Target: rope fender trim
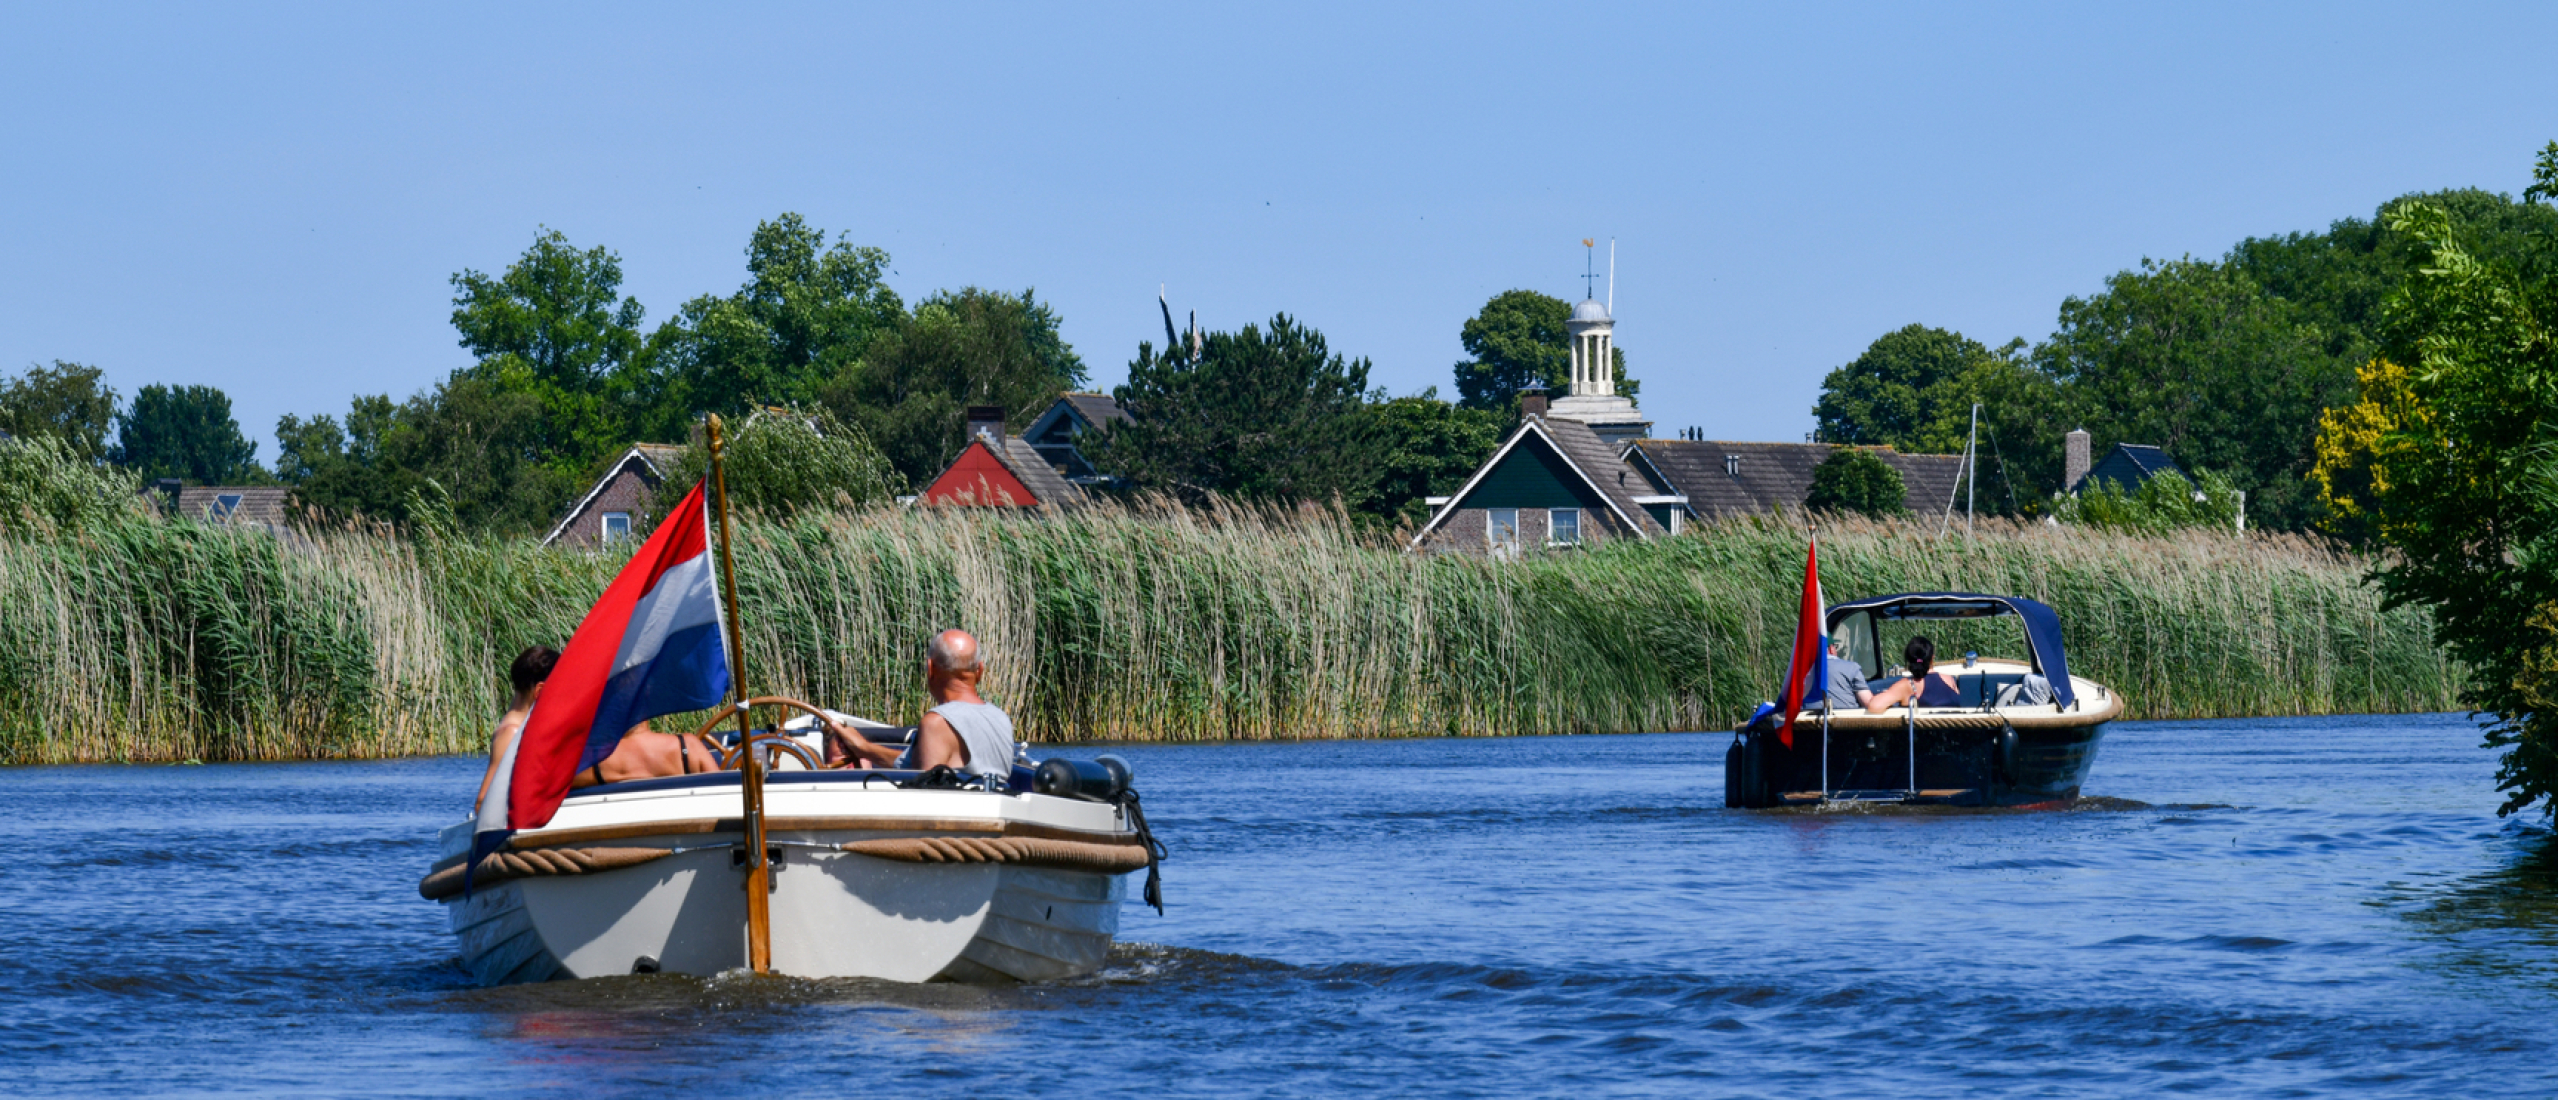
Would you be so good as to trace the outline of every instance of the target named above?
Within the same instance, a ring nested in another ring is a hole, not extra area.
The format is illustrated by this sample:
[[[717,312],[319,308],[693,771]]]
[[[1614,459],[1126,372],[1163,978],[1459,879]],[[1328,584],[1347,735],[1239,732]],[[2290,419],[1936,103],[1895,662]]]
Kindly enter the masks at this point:
[[[1145,868],[1149,862],[1147,850],[1136,844],[1107,844],[1034,838],[912,837],[851,841],[839,845],[842,851],[888,860],[911,863],[993,863],[1117,874]]]
[[[550,848],[496,851],[480,862],[472,882],[476,887],[519,878],[553,875],[580,875],[640,865],[674,854],[671,849],[622,847],[618,848]],[[463,893],[466,867],[457,865],[427,874],[418,884],[419,895],[426,900],[442,900]]]

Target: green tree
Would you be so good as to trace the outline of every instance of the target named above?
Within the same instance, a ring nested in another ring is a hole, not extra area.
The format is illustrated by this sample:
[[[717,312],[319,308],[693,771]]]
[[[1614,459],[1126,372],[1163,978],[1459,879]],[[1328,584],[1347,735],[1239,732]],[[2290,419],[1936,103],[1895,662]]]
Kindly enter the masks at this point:
[[[255,444],[246,440],[232,414],[228,397],[218,388],[196,385],[174,387],[156,384],[140,388],[128,409],[117,417],[118,440],[112,458],[144,479],[175,478],[208,485],[263,483],[267,477],[255,458]]]
[[[1557,397],[1569,394],[1570,341],[1566,327],[1572,307],[1561,299],[1530,290],[1516,289],[1493,296],[1476,316],[1466,321],[1461,330],[1461,343],[1471,359],[1457,363],[1454,369],[1461,407],[1509,414],[1515,410],[1518,391],[1532,385],[1541,386]],[[1617,393],[1633,398],[1639,394],[1639,384],[1626,377],[1624,350],[1616,348],[1612,356]]]
[[[400,478],[384,461],[384,439],[398,427],[401,408],[386,395],[356,396],[343,422],[325,413],[305,419],[287,413],[275,428],[279,451],[274,470],[278,480],[293,487],[298,503],[346,517],[398,518],[414,478]]]
[[[2148,479],[2129,491],[2116,481],[2105,481],[2086,487],[2076,495],[2055,495],[2052,517],[2063,523],[2156,535],[2186,529],[2236,533],[2244,505],[2236,488],[2224,477],[2206,470],[2192,480],[2171,471]]]
[[[33,434],[0,445],[0,531],[24,532],[71,531],[141,514],[140,483],[129,471],[98,463],[67,441],[53,435]]]
[[[509,535],[546,531],[569,501],[601,472],[602,463],[570,473],[540,460],[540,443],[547,438],[544,402],[535,394],[459,371],[446,382],[395,407],[386,396],[357,397],[343,423],[325,415],[306,420],[288,416],[278,423],[279,475],[293,487],[298,501],[339,515],[418,524],[437,517],[419,513],[421,502],[463,529]]]
[[[759,224],[747,244],[748,281],[728,297],[702,296],[689,302],[650,338],[651,369],[630,400],[647,409],[644,434],[651,438],[675,439],[706,414],[742,415],[755,406],[809,403],[858,361],[874,338],[903,316],[901,300],[883,281],[889,257],[881,248],[852,246],[846,234],[828,247],[824,233],[793,212]]]
[[[109,454],[108,435],[119,405],[117,393],[105,385],[99,368],[57,360],[51,366],[31,365],[23,375],[0,382],[0,431],[19,438],[50,438],[60,441],[72,455],[93,462]]]
[[[885,457],[858,431],[822,409],[807,414],[759,412],[732,426],[724,456],[724,479],[732,508],[786,517],[799,512],[874,505],[892,500],[900,483]],[[654,522],[709,470],[707,444],[694,444],[678,459],[649,510]]]
[[[1906,453],[1954,453],[1967,444],[1971,405],[2021,367],[2016,358],[2025,345],[2019,340],[1995,351],[1957,332],[1913,324],[1878,338],[1855,360],[1828,374],[1814,410],[1819,438],[1834,443],[1889,446]]]
[[[859,360],[847,362],[820,392],[820,403],[883,451],[905,485],[922,486],[940,473],[960,451],[966,405],[1002,405],[1011,431],[1025,427],[1062,393],[1086,384],[1085,366],[1059,335],[1060,318],[1029,289],[1017,295],[971,287],[926,298],[909,313],[887,314]]]
[[[1381,450],[1374,487],[1361,503],[1361,512],[1390,524],[1416,526],[1428,519],[1427,496],[1453,494],[1498,447],[1511,418],[1503,413],[1463,407],[1439,400],[1435,387],[1417,396],[1378,401],[1370,406],[1379,428]]]
[[[1158,354],[1150,343],[1141,343],[1127,382],[1114,393],[1132,420],[1111,424],[1097,443],[1098,465],[1141,489],[1168,492],[1195,503],[1212,494],[1264,501],[1355,501],[1373,485],[1380,450],[1378,424],[1364,404],[1371,362],[1333,355],[1319,332],[1278,313],[1266,328],[1249,324],[1237,333],[1210,333],[1196,359],[1185,347]]]
[[[2222,471],[2249,496],[2249,509],[2267,526],[2297,531],[2318,517],[2310,474],[2320,411],[2354,399],[2354,363],[2338,358],[2298,307],[2273,295],[2229,265],[2187,260],[2151,262],[2109,278],[2104,294],[2064,301],[2056,334],[2034,350],[2037,364],[2067,396],[2058,412],[2091,432],[2098,449],[2125,442],[2161,445],[2183,465]]]
[[[2393,290],[2423,264],[2423,244],[2391,229],[2385,214],[2393,207],[2412,200],[2439,209],[2477,257],[2520,271],[2544,263],[2558,236],[2558,210],[2473,188],[2402,197],[2383,204],[2373,219],[2340,218],[2324,233],[2297,233],[2243,240],[2229,252],[2226,265],[2299,309],[2337,358],[2357,365],[2367,362],[2386,338],[2384,304]]]
[[[1817,512],[1850,512],[1879,518],[1906,514],[1906,484],[1898,471],[1869,451],[1857,446],[1840,446],[1815,469],[1805,508]]]
[[[2439,641],[2470,671],[2464,701],[2490,717],[2485,740],[2504,749],[2497,784],[2509,796],[2499,812],[2513,813],[2538,803],[2558,810],[2558,778],[2558,335],[2546,319],[2558,315],[2558,269],[2547,247],[2495,256],[2478,250],[2444,205],[2410,200],[2388,211],[2387,228],[2418,243],[2421,262],[2384,307],[2384,359],[2406,365],[2402,415],[2389,417],[2371,448],[2373,524],[2395,552],[2374,573],[2392,605],[2413,604],[2431,609]],[[2526,201],[2540,204],[2558,196],[2558,141],[2542,150]]]
[[[411,398],[381,440],[381,464],[390,476],[382,490],[402,502],[402,520],[418,521],[408,503],[431,483],[450,500],[453,517],[467,530],[526,535],[546,530],[568,502],[600,472],[600,462],[574,472],[540,460],[539,442],[555,437],[544,422],[547,410],[539,396],[459,373],[433,391]]]
[[[453,276],[452,324],[476,360],[464,373],[503,390],[532,395],[543,407],[541,436],[534,441],[536,460],[561,472],[579,471],[621,450],[630,442],[632,415],[613,395],[629,387],[643,343],[639,330],[645,311],[635,299],[619,296],[622,275],[618,255],[603,247],[578,250],[558,231],[545,228],[523,255],[497,277],[467,269]]]

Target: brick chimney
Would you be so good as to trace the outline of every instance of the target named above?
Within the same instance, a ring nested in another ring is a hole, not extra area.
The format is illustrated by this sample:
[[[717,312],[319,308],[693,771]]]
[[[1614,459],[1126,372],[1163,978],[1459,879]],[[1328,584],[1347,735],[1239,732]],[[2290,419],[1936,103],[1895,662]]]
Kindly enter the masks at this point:
[[[2092,468],[2092,437],[2081,427],[2068,433],[2065,438],[2065,471],[2063,492],[2075,493]]]
[[[1004,436],[1005,410],[1003,406],[987,405],[967,406],[964,441],[973,439],[982,435],[989,437],[990,441],[999,443]]]
[[[1547,392],[1543,387],[1532,385],[1521,390],[1519,396],[1519,411],[1522,416],[1545,416],[1549,407]]]

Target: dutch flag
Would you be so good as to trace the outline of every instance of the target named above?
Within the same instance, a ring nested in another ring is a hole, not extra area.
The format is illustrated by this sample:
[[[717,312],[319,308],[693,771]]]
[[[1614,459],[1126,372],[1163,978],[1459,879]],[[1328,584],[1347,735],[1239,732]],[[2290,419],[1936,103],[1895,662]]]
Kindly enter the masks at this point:
[[[1807,559],[1786,688],[1777,704],[1782,715],[1779,740],[1790,750],[1793,746],[1793,733],[1798,713],[1827,691],[1828,657],[1825,624],[1825,599],[1819,580],[1817,564],[1817,538],[1813,538],[1807,550]]]
[[[567,795],[575,774],[610,755],[628,728],[659,716],[713,707],[723,701],[731,683],[703,490],[696,484],[604,592],[567,643],[522,732],[501,764],[476,822],[473,864],[514,832],[547,825]]]

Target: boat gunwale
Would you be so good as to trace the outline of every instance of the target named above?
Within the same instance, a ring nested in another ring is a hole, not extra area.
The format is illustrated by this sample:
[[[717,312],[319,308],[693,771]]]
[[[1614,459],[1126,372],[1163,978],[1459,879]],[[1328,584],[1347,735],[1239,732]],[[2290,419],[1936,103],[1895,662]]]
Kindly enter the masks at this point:
[[[2015,709],[1977,708],[1920,708],[1913,721],[1918,728],[1995,728],[2001,724],[2018,729],[2067,729],[2099,725],[2118,719],[2124,708],[2120,695],[2108,691],[2101,707],[2053,713],[2018,713]],[[1830,715],[1830,728],[1863,731],[1902,728],[1914,719],[1904,713],[1907,708],[1896,708],[1881,714],[1854,713]],[[1808,724],[1816,728],[1823,717],[1817,710],[1800,713],[1796,719],[1798,731]]]
[[[1024,821],[989,818],[912,817],[832,815],[828,816],[778,816],[766,818],[766,834],[793,832],[896,832],[1060,840],[1110,844],[1137,844],[1137,834],[1132,831],[1101,832]],[[574,827],[517,833],[506,845],[507,850],[519,851],[658,836],[679,837],[745,833],[743,816],[683,818],[612,825]],[[429,873],[460,864],[467,853],[458,853],[435,861]]]

